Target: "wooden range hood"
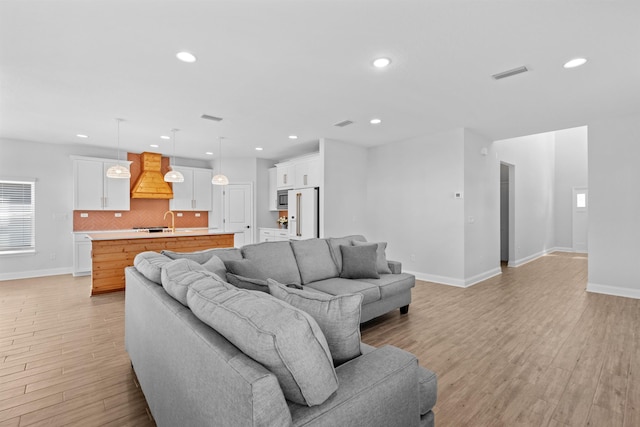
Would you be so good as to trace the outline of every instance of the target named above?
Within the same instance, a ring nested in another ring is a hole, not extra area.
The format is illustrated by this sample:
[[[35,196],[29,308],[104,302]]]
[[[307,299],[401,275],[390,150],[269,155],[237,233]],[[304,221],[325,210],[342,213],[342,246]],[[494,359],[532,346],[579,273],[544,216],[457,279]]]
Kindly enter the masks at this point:
[[[161,154],[148,152],[144,152],[140,154],[141,164],[141,173],[132,189],[131,194],[131,199],[173,199],[173,192],[171,187],[168,183],[164,181],[164,177],[161,171]]]

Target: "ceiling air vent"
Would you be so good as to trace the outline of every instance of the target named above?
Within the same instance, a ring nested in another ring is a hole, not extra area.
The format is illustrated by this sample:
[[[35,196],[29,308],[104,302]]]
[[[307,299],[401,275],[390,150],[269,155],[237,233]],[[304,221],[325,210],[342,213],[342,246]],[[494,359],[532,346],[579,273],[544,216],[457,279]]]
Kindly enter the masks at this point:
[[[209,115],[205,114],[201,115],[201,118],[214,121],[219,122],[223,120],[222,118]]]
[[[499,73],[492,75],[492,77],[496,80],[502,79],[505,78],[522,73],[527,72],[528,70],[526,66],[523,66],[516,68]]]
[[[353,122],[349,120],[345,120],[334,124],[334,126],[339,127],[344,127],[349,125],[353,123]]]

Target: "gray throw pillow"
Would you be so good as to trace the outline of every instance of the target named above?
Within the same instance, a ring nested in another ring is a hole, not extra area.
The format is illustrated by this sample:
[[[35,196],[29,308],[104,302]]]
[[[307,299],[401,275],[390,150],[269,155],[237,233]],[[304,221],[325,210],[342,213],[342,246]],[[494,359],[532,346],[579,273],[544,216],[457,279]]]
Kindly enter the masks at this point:
[[[337,277],[339,272],[332,257],[328,243],[325,239],[312,238],[298,241],[294,240],[290,242],[300,273],[302,284],[306,284],[325,279]]]
[[[211,284],[217,282],[222,283],[222,279],[214,273],[207,270],[197,262],[187,259],[178,259],[167,263],[163,266],[161,271],[162,285],[166,292],[179,302],[186,306],[188,305],[187,300],[187,291],[190,286],[201,281]]]
[[[261,292],[253,292],[236,288],[223,282],[221,286],[211,287],[204,284],[195,284],[189,287],[187,299],[192,312],[200,319],[218,332],[247,355],[263,365],[277,377],[286,399],[302,405],[312,406],[319,405],[326,401],[338,388],[338,381],[326,340],[318,324],[311,316],[268,294]]]
[[[244,289],[264,292],[269,293],[268,285],[266,280],[260,279],[256,279],[242,276],[228,272],[226,275],[227,282],[239,288]]]
[[[245,259],[240,260],[230,261],[226,262],[226,267],[229,272],[236,275],[244,277],[257,279],[261,280],[265,280],[268,278],[251,260]]]
[[[383,274],[391,274],[392,272],[388,264],[385,251],[387,246],[387,242],[377,242],[377,258],[376,262],[377,268],[378,273]],[[372,243],[366,243],[357,241],[353,241],[353,246],[361,246],[369,244],[374,244]]]
[[[267,279],[269,290],[272,296],[286,302],[310,315],[316,320],[326,339],[335,365],[341,364],[361,355],[360,345],[361,337],[360,330],[361,306],[364,295],[358,294],[347,294],[335,296],[319,292],[292,289],[271,279]]]
[[[224,263],[219,257],[215,255],[211,255],[210,259],[204,263],[201,264],[205,269],[214,273],[218,276],[223,279],[226,277],[227,269]]]
[[[380,278],[377,269],[377,244],[369,244],[360,246],[349,246],[341,245],[340,248],[342,255],[342,270],[340,274],[340,278],[357,279],[371,278],[376,279]]]

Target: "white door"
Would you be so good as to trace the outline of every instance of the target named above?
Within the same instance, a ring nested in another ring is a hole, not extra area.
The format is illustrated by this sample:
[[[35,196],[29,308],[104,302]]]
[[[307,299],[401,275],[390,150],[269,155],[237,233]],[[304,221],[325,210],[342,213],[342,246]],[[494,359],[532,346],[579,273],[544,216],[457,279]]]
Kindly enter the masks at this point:
[[[235,232],[234,247],[241,247],[247,244],[253,243],[253,220],[252,216],[253,208],[252,184],[228,184],[224,190],[224,230],[227,232]]]
[[[587,235],[588,225],[588,189],[585,187],[575,187],[573,191],[573,248],[575,252],[579,252],[586,253],[588,249]]]

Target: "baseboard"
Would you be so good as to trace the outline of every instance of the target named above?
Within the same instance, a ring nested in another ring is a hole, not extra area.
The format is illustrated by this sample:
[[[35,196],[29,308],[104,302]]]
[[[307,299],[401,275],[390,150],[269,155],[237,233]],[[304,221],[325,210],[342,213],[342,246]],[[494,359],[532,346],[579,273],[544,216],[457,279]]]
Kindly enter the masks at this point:
[[[49,269],[26,271],[20,272],[4,273],[0,274],[0,281],[13,280],[39,277],[70,274],[74,271],[72,267],[64,267],[62,268]]]
[[[412,274],[419,280],[452,286],[466,288],[474,285],[497,275],[501,274],[501,267],[496,267],[496,268],[479,274],[464,280],[445,276],[441,276],[411,271],[402,271],[407,273]]]
[[[576,252],[573,248],[569,247],[555,247],[550,249],[546,252],[549,253],[558,251],[561,252],[567,252],[571,253]]]
[[[514,261],[509,261],[508,267],[518,267],[525,264],[535,260],[538,258],[557,251],[568,252],[576,252],[571,248],[553,247],[528,256]]]
[[[403,270],[404,273],[413,274],[416,278],[418,280],[426,281],[435,283],[464,288],[465,286],[464,280],[443,276],[434,275],[420,272],[410,271]]]
[[[496,276],[502,274],[502,271],[500,267],[495,267],[497,268],[492,269],[469,278],[465,279],[465,287],[469,287],[488,279]]]
[[[640,299],[640,289],[633,289],[629,288],[612,286],[606,285],[596,284],[588,282],[586,290],[588,292],[624,297],[629,298]]]

